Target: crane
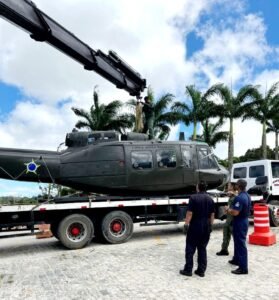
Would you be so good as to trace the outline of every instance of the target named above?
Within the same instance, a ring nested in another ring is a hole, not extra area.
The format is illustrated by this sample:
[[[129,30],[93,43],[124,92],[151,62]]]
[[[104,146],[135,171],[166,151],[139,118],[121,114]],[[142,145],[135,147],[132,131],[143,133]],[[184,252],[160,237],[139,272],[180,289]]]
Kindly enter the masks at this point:
[[[38,8],[35,3],[29,0],[0,0],[0,16],[30,33],[30,37],[36,41],[41,42],[46,42],[78,62],[83,65],[86,70],[94,71],[112,83],[118,88],[126,90],[132,96],[140,97],[141,92],[146,88],[146,80],[127,63],[114,51],[110,51],[106,54],[100,50],[95,50],[74,35]]]

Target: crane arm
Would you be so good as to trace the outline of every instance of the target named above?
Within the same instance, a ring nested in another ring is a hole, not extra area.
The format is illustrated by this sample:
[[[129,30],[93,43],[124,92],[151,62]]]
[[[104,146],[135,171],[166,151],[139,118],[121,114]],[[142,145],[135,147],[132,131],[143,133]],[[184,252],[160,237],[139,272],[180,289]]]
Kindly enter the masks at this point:
[[[112,83],[118,88],[126,90],[131,96],[139,96],[146,86],[146,80],[141,77],[141,75],[132,68],[113,51],[109,51],[108,55],[99,50],[94,50],[85,43],[80,40],[73,34],[52,19],[43,12],[30,0],[0,0],[0,16],[20,27],[30,33],[30,37],[37,41],[48,43],[62,52],[83,65],[85,69],[94,71]]]

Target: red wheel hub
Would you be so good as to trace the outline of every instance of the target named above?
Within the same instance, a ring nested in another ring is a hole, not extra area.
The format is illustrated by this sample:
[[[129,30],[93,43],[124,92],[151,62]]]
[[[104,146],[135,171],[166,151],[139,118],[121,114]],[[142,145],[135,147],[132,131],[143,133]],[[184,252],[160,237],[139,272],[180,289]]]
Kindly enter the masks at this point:
[[[117,222],[114,222],[112,225],[112,230],[115,232],[120,232],[122,228],[122,227],[121,223]]]
[[[76,227],[73,227],[71,230],[71,234],[74,236],[78,236],[80,233],[80,229]]]

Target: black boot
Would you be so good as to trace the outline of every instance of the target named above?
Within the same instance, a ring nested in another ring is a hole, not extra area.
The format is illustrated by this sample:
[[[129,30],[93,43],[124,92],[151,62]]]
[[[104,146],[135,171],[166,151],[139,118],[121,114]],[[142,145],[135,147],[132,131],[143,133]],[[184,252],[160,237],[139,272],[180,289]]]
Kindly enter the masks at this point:
[[[230,264],[238,266],[239,265],[236,261],[232,259],[233,260],[229,260],[228,263],[230,263]]]
[[[240,275],[248,274],[248,270],[244,270],[240,268],[237,269],[230,272],[233,274]]]
[[[223,249],[215,254],[218,256],[228,256],[229,254],[228,250],[223,250]]]
[[[180,270],[179,272],[180,274],[186,276],[190,276],[188,277],[192,276],[192,272],[188,271],[187,271],[183,269],[184,270]]]

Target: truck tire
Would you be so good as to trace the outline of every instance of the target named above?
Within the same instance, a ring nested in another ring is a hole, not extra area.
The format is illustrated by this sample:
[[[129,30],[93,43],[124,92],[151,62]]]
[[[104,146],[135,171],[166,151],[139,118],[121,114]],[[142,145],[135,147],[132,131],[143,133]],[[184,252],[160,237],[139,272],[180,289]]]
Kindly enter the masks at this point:
[[[105,241],[111,244],[114,244],[123,243],[129,240],[131,237],[133,233],[133,223],[132,219],[128,213],[121,211],[114,211],[107,214],[102,221],[102,234]]]
[[[64,218],[59,224],[57,232],[57,236],[60,241],[66,248],[71,249],[78,249],[82,248],[88,244],[92,240],[94,233],[94,227],[92,222],[87,216],[80,214],[73,214]]]
[[[268,203],[269,207],[269,209],[270,225],[273,227],[279,227],[279,201],[273,200]]]

